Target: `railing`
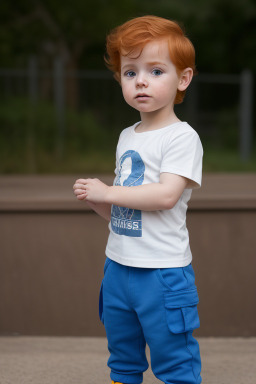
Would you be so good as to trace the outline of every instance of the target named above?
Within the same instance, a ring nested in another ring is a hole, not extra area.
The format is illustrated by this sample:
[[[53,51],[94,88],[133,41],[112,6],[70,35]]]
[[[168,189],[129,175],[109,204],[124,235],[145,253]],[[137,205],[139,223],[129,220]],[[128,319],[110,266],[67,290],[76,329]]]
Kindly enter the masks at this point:
[[[58,134],[59,152],[63,152],[63,140],[65,129],[65,109],[68,103],[68,97],[70,97],[70,92],[66,85],[67,79],[78,83],[86,81],[85,92],[89,81],[94,81],[94,85],[101,87],[102,92],[105,92],[105,96],[99,95],[94,100],[95,106],[101,97],[105,98],[103,104],[109,103],[109,98],[106,92],[106,88],[110,94],[117,85],[112,76],[108,71],[66,71],[63,61],[59,59],[54,60],[53,70],[47,71],[39,70],[38,64],[36,59],[32,57],[29,62],[27,69],[0,69],[0,80],[2,83],[0,90],[0,97],[14,96],[15,92],[28,95],[32,108],[36,105],[40,96],[39,81],[45,81],[47,78],[51,83],[51,97],[55,105],[56,111],[56,123]],[[199,103],[202,98],[199,87],[203,84],[207,84],[209,88],[213,85],[229,85],[238,87],[237,95],[235,103],[238,114],[237,128],[239,129],[239,149],[240,157],[242,161],[247,161],[250,157],[252,151],[253,131],[253,76],[252,72],[248,70],[244,70],[241,74],[200,74],[193,79],[184,101],[185,112],[189,117],[189,121],[200,129],[200,115],[204,113],[200,108]],[[121,93],[120,96],[115,98],[115,105],[121,101]],[[82,104],[82,95],[76,96],[80,105]],[[113,104],[110,103],[109,108],[113,108]],[[201,132],[204,133],[203,127]]]

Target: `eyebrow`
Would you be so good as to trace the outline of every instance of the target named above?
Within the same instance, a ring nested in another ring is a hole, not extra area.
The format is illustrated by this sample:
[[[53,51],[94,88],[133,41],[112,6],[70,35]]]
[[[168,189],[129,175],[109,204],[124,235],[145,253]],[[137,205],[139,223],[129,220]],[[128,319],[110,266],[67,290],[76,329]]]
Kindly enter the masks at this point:
[[[164,65],[162,66],[168,66],[166,64],[161,62],[156,61],[154,62],[150,62],[146,64],[151,65],[153,66],[154,65],[162,65],[160,66]]]
[[[145,63],[149,66],[151,66],[158,65],[167,67],[168,66],[164,63],[156,61],[152,62]],[[127,67],[128,67],[128,68],[133,66],[135,64],[131,62],[132,63],[127,64],[120,68],[123,70]]]

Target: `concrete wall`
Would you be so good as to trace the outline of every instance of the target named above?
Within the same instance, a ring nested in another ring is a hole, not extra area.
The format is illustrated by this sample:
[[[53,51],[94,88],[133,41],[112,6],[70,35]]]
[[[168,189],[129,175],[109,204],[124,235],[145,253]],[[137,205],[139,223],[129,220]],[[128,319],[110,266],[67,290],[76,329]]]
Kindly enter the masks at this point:
[[[34,176],[28,177],[6,176],[0,178],[0,334],[47,335],[62,335],[105,336],[105,330],[98,318],[98,298],[105,258],[104,254],[108,233],[107,222],[88,209],[85,203],[77,202],[73,194],[72,187],[76,178],[82,175],[75,176]],[[255,251],[256,247],[256,175],[252,174],[235,175],[217,174],[205,174],[202,188],[193,192],[189,207],[187,220],[197,285],[200,298],[199,308],[201,327],[195,333],[200,336],[256,336],[256,310],[255,303],[256,281],[255,277],[256,263]],[[108,184],[112,184],[112,177],[100,177]]]

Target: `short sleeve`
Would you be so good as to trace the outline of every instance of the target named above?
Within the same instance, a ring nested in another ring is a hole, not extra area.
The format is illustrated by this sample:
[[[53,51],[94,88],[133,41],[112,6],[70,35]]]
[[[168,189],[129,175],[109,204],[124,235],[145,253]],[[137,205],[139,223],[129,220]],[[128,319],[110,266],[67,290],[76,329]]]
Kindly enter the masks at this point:
[[[114,171],[115,175],[117,175],[118,165],[118,157],[117,148],[116,150],[115,163],[115,167]]]
[[[160,173],[166,172],[169,173],[173,173],[191,179],[186,189],[191,189],[200,188],[201,184],[202,176],[202,167],[203,149],[202,144],[198,135],[194,129],[190,131],[183,132],[176,136],[171,138],[165,142],[163,150],[163,155],[160,169]]]
[[[113,181],[113,185],[116,185],[117,178],[118,176],[119,163],[118,154],[118,150],[116,147],[116,152],[115,167],[114,172],[115,176]]]
[[[123,134],[123,132],[126,130],[122,130],[120,134],[118,140],[116,148],[115,164],[114,175],[115,173],[115,179],[118,174],[119,164],[119,153],[118,149],[120,145],[121,138]]]

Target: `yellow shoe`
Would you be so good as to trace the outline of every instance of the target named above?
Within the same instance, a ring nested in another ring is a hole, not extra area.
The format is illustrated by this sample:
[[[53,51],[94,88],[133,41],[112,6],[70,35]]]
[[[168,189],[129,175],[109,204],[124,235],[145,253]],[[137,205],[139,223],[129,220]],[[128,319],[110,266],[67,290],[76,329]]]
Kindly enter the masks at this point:
[[[116,382],[112,381],[112,384],[124,384],[122,383]]]

